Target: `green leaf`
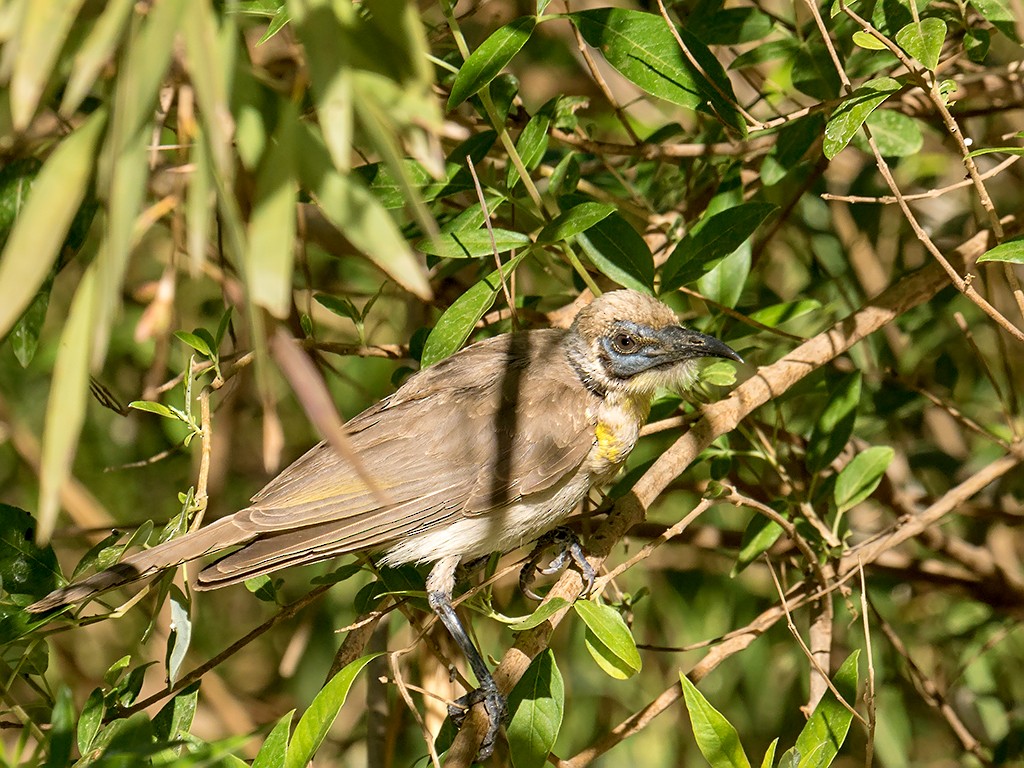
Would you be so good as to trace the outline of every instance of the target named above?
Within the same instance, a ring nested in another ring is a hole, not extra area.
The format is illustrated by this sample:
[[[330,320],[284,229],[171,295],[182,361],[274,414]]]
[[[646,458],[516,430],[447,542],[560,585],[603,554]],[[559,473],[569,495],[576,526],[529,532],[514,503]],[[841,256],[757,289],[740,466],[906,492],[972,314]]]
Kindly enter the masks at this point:
[[[754,232],[757,228],[776,208],[775,204],[755,202],[741,204],[706,218],[690,231],[674,250],[662,267],[662,292],[671,291],[696,280],[708,272],[724,258],[739,248]]]
[[[556,597],[538,607],[527,619],[510,625],[510,629],[517,632],[531,629],[539,625],[555,614],[569,605],[568,601],[563,598]]]
[[[70,762],[73,740],[73,731],[75,723],[75,709],[71,691],[66,685],[61,685],[56,696],[51,716],[51,726],[48,734],[48,753],[43,768],[65,768]]]
[[[978,258],[978,263],[989,262],[1000,262],[1020,264],[1024,264],[1024,237],[1017,237],[999,244],[994,247]]]
[[[133,401],[128,404],[129,408],[151,413],[167,418],[177,420],[181,420],[178,414],[169,407],[161,403],[150,401]]]
[[[530,172],[540,165],[548,146],[549,140],[548,132],[551,122],[550,114],[546,111],[538,111],[529,121],[520,134],[516,143],[516,150],[520,157],[525,168]],[[510,190],[515,186],[519,179],[519,172],[515,165],[510,162],[506,174],[506,186]]]
[[[170,742],[181,739],[189,734],[198,703],[199,682],[190,685],[164,705],[153,719],[153,725],[154,735],[158,741]]]
[[[167,676],[168,681],[172,684],[176,681],[190,644],[192,633],[192,624],[190,615],[191,607],[191,601],[177,586],[172,584],[169,593],[170,599],[171,621],[166,660]]]
[[[744,570],[748,565],[759,557],[773,545],[784,532],[783,528],[777,523],[758,512],[751,519],[744,531],[737,560],[731,571],[730,576],[734,577]]]
[[[821,303],[814,299],[803,299],[794,301],[781,303],[765,307],[750,314],[750,319],[772,328],[778,327],[791,320],[809,313],[821,308]]]
[[[619,285],[652,294],[654,279],[654,259],[649,247],[641,235],[618,212],[614,212],[577,236],[577,242],[595,267]]]
[[[678,28],[678,34],[699,68],[692,64],[661,16],[640,11],[615,8],[597,8],[568,15],[588,44],[601,50],[609,64],[642,90],[670,102],[687,108],[708,112],[741,135],[746,136],[746,124],[736,107],[736,100],[731,83],[720,63],[701,40],[682,27]]]
[[[684,674],[680,673],[680,679],[688,713],[697,744],[703,755],[714,768],[750,768],[750,763],[743,750],[738,733],[728,720],[710,704]]]
[[[556,739],[562,722],[564,706],[564,685],[552,651],[548,649],[534,658],[529,667],[509,695],[508,702],[511,719],[507,728],[507,734],[512,762],[514,768],[543,768]]]
[[[611,607],[587,600],[576,601],[573,606],[577,614],[582,618],[590,632],[587,645],[591,654],[605,672],[619,679],[631,676],[642,669],[642,662],[633,637],[619,612]]]
[[[876,37],[864,31],[859,30],[853,33],[852,39],[855,45],[868,50],[887,50],[886,45]]]
[[[97,110],[74,132],[59,142],[32,184],[32,193],[22,208],[0,256],[0,336],[4,336],[33,300],[52,270],[74,219],[86,196],[100,137],[106,123],[106,112],[103,108]]]
[[[337,673],[316,696],[297,724],[283,764],[284,768],[305,768],[317,751],[343,705],[357,676],[368,663],[381,654],[370,654],[353,661]]]
[[[47,406],[42,445],[37,541],[47,542],[56,524],[61,486],[70,473],[85,416],[89,374],[89,358],[94,331],[93,320],[97,298],[97,262],[94,261],[86,271],[76,290],[66,322],[62,331]]]
[[[779,741],[777,736],[771,743],[767,749],[761,764],[761,768],[773,768],[774,760],[775,755]]]
[[[854,457],[838,475],[834,491],[834,497],[839,513],[849,510],[869,497],[878,486],[895,453],[892,448],[885,446],[872,446]]]
[[[86,97],[103,68],[113,60],[124,29],[135,4],[134,0],[109,0],[105,4],[98,20],[92,27],[84,42],[77,48],[61,100],[60,113],[66,117],[72,116]]]
[[[806,466],[810,472],[815,473],[822,471],[840,454],[851,437],[861,397],[861,373],[856,371],[834,382],[830,382],[827,401],[816,421],[807,447]]]
[[[528,41],[537,22],[536,16],[525,16],[516,19],[495,31],[466,59],[454,80],[446,108],[450,111],[475,94],[494,79]]]
[[[282,100],[274,140],[270,143],[256,178],[255,195],[246,237],[247,247],[244,276],[251,301],[279,319],[287,318],[292,305],[292,278],[294,258],[296,225],[296,129],[298,117],[296,105],[290,100]]]
[[[937,17],[922,18],[919,23],[913,22],[905,26],[896,33],[895,41],[906,53],[914,58],[928,70],[934,71],[937,67],[941,50],[947,31],[946,23]]]
[[[454,259],[477,258],[528,246],[533,243],[528,235],[504,229],[494,228],[493,229],[463,230],[444,233],[434,238],[424,238],[416,244],[416,248],[428,254],[440,257]]]
[[[772,32],[774,23],[770,16],[757,8],[749,7],[731,7],[708,15],[694,14],[687,19],[687,30],[707,45],[737,45],[762,39]]]
[[[888,77],[881,77],[869,81],[856,89],[850,97],[843,101],[831,116],[826,126],[823,147],[824,153],[828,159],[834,158],[849,142],[870,114],[890,96],[902,87],[898,81]]]
[[[215,354],[207,339],[197,333],[193,332],[175,331],[174,336],[182,342],[198,352],[203,356],[210,359],[214,358]]]
[[[425,268],[406,241],[396,223],[377,199],[364,184],[359,174],[342,174],[333,167],[325,147],[312,127],[308,127],[299,146],[299,173],[303,184],[312,194],[317,204],[329,221],[342,232],[357,249],[361,251],[395,282],[421,298],[430,297],[431,291]]]
[[[77,733],[77,742],[80,754],[84,755],[91,751],[102,722],[105,709],[105,699],[102,689],[96,688],[90,694],[84,703],[81,715],[78,722]]]
[[[15,355],[22,367],[28,367],[35,355],[41,330],[46,317],[53,282],[51,278],[46,281],[12,330],[10,336],[13,350]]]
[[[971,0],[971,3],[986,20],[1002,33],[1018,44],[1021,42],[1017,32],[1016,23],[1016,16],[1010,0]]]
[[[277,768],[287,764],[288,744],[291,723],[295,710],[292,710],[280,718],[268,735],[252,763],[251,768]]]
[[[35,113],[52,73],[62,47],[84,0],[51,0],[39,3],[32,2],[24,4],[18,32],[13,65],[8,88],[13,126],[20,133],[27,128]]]
[[[830,688],[818,704],[798,737],[794,748],[799,756],[799,768],[827,768],[832,762],[844,742],[853,718],[852,712],[838,700]],[[835,688],[849,705],[853,706],[857,699],[858,667],[859,650],[853,652],[843,663],[832,679]]]
[[[792,65],[792,75],[793,85],[803,93],[821,100],[830,100],[836,98],[840,91],[841,82],[827,49],[823,44],[815,42],[803,42],[797,50]]]
[[[919,121],[895,110],[886,109],[876,111],[869,116],[866,123],[872,134],[882,155],[886,157],[907,157],[918,153],[923,145],[923,137]]]
[[[612,214],[616,210],[614,205],[595,202],[583,202],[561,213],[551,222],[542,229],[537,239],[538,243],[547,244],[563,242],[595,225]]]
[[[425,342],[421,358],[422,367],[426,367],[449,356],[459,349],[469,337],[478,322],[492,305],[501,288],[502,281],[507,279],[525,256],[525,252],[517,255],[470,288],[447,309],[431,331]]]

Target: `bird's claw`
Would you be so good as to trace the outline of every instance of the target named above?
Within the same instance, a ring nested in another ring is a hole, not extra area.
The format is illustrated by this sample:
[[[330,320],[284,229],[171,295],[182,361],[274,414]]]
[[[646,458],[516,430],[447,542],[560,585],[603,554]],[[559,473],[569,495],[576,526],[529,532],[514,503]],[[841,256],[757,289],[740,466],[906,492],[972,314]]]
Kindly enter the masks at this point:
[[[527,597],[539,601],[543,599],[530,588],[536,573],[550,575],[565,569],[571,560],[580,572],[583,582],[582,598],[588,596],[592,590],[596,575],[594,569],[586,558],[582,545],[574,532],[567,528],[559,527],[545,534],[538,540],[530,558],[523,567],[520,573],[520,589]],[[544,568],[539,565],[544,554],[550,548],[556,548],[556,554]]]
[[[476,757],[476,761],[483,761],[493,753],[500,727],[507,719],[508,713],[506,700],[493,683],[485,685],[471,691],[458,699],[448,707],[448,714],[456,728],[460,728],[472,707],[482,702],[488,718],[488,726]]]

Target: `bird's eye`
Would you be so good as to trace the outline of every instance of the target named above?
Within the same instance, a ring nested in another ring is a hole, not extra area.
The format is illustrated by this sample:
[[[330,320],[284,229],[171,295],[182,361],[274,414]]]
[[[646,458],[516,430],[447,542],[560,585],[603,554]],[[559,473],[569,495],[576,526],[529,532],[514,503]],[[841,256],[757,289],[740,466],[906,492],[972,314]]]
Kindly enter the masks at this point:
[[[635,352],[640,346],[637,337],[628,333],[619,333],[612,337],[612,345],[615,351],[621,354],[629,354]]]

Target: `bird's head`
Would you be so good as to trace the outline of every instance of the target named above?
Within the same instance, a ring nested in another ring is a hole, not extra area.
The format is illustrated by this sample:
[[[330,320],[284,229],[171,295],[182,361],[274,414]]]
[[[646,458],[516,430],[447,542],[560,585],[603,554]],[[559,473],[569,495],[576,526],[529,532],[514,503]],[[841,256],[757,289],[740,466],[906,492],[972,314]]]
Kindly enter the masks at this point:
[[[656,388],[684,389],[693,383],[698,371],[695,361],[701,358],[718,357],[742,362],[740,356],[728,346],[714,337],[682,327],[672,309],[650,296],[633,290],[619,290],[603,294],[578,313],[567,336],[569,359],[587,386],[596,391],[607,393],[616,391],[631,395],[651,395]]]

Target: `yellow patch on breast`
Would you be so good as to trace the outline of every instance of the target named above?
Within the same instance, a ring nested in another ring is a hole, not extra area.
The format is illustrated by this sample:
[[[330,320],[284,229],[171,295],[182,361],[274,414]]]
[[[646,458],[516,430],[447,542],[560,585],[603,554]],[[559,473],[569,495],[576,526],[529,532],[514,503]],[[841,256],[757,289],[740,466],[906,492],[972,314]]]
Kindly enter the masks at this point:
[[[624,459],[623,450],[624,447],[621,440],[613,429],[607,423],[600,422],[596,425],[595,432],[596,443],[598,448],[597,458],[613,463],[618,463]]]

